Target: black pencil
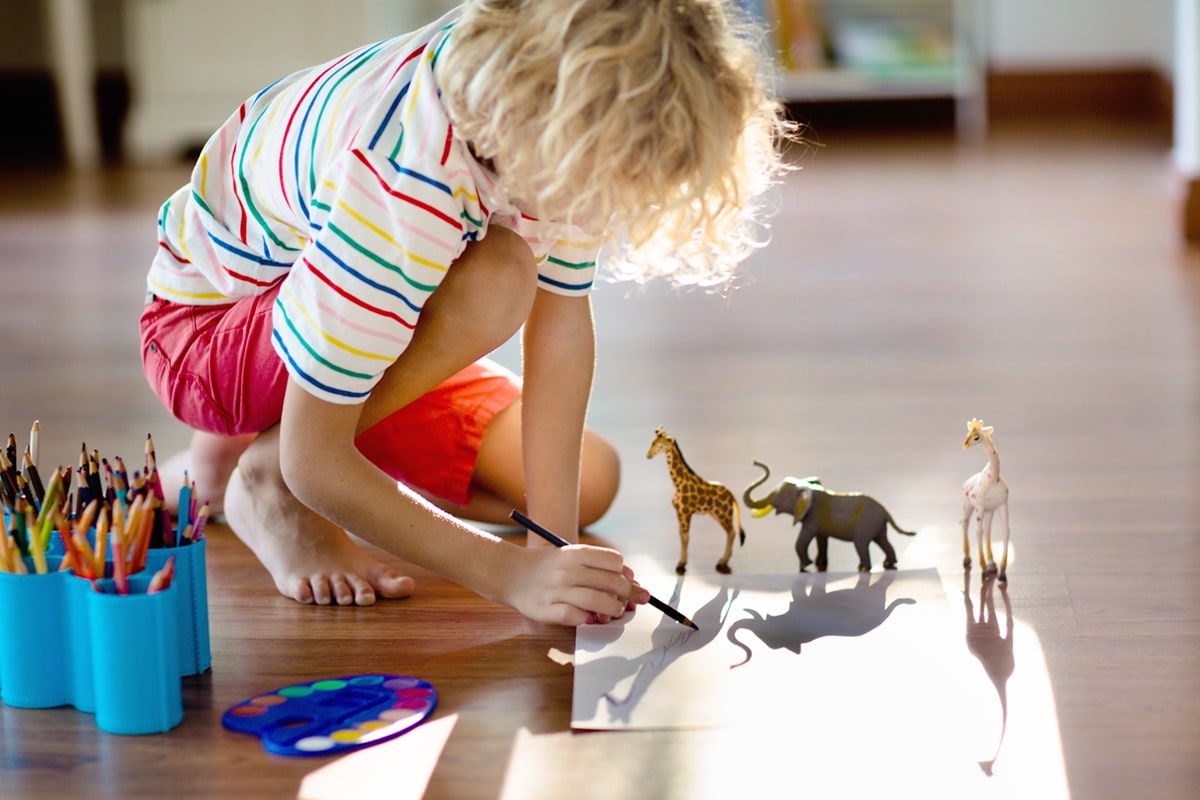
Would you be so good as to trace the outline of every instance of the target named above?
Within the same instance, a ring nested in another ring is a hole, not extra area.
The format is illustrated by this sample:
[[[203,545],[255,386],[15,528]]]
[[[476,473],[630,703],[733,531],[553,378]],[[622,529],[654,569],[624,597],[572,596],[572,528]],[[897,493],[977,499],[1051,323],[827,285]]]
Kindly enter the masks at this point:
[[[40,475],[35,463],[32,459],[29,449],[27,447],[23,458],[24,474],[27,482],[34,493],[34,498],[37,502],[39,509],[45,497],[45,488],[41,480]]]
[[[557,547],[568,546],[568,542],[532,520],[520,512],[514,509],[511,513],[510,517],[529,530]],[[700,630],[694,622],[677,610],[650,594],[648,602],[667,616],[676,621],[695,630]]]

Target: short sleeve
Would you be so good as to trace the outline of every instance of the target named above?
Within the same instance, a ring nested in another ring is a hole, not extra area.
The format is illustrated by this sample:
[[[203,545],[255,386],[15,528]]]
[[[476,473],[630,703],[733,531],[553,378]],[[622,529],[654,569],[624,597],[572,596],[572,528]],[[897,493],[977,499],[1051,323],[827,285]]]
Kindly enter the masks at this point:
[[[558,238],[550,247],[545,257],[539,262],[538,271],[539,287],[560,295],[586,295],[591,292],[595,279],[601,240],[576,227],[566,226]]]
[[[383,374],[408,345],[421,310],[465,245],[460,203],[438,165],[415,170],[371,151],[351,150],[339,156],[323,174],[312,200],[312,235],[283,284],[274,307],[274,346],[293,378],[315,396],[332,403],[351,404],[364,401]]]

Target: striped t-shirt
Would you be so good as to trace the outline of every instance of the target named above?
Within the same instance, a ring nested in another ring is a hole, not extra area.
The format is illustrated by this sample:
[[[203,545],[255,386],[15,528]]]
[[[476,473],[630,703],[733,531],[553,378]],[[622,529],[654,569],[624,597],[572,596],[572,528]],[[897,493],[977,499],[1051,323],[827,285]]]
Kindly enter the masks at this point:
[[[439,57],[452,43],[457,11],[415,33],[361,48],[328,63],[292,74],[248,99],[206,143],[188,183],[163,204],[159,217],[159,246],[148,276],[148,291],[167,300],[189,304],[223,304],[282,285],[274,309],[274,345],[291,376],[317,397],[336,403],[361,403],[409,342],[422,306],[469,242],[484,237],[490,223],[513,229],[529,244],[538,262],[539,287],[561,294],[588,294],[593,283],[599,241],[575,228],[531,218],[494,200],[494,177],[455,134],[441,100],[435,69]]]

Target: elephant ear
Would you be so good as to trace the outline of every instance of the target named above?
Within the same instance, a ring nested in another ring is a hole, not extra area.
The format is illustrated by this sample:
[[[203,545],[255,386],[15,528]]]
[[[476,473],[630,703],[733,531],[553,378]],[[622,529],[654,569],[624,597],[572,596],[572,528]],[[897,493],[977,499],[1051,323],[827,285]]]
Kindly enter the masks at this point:
[[[795,508],[793,512],[794,518],[798,521],[804,518],[812,506],[813,489],[809,487],[801,487],[798,492]]]

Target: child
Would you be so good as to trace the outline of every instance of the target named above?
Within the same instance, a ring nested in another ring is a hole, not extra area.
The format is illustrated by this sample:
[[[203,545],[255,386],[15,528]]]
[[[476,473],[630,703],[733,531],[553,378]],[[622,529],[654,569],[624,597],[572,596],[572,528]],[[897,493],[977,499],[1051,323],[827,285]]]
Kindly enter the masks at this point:
[[[268,569],[280,592],[303,603],[367,604],[413,591],[397,564],[362,550],[348,533],[539,620],[571,625],[613,619],[647,598],[616,550],[576,545],[555,550],[534,536],[521,548],[459,520],[505,522],[514,506],[571,541],[609,508],[620,471],[613,447],[583,426],[595,361],[590,293],[602,242],[621,245],[620,274],[644,278],[660,273],[681,282],[720,283],[752,244],[750,199],[780,170],[778,143],[789,130],[760,83],[753,45],[735,32],[720,0],[469,0],[462,7],[414,34],[378,43],[278,81],[245,102],[205,145],[190,181],[160,209],[158,252],[148,275],[149,299],[141,321],[144,366],[152,387],[174,415],[196,430],[190,450],[163,467],[164,477],[188,468],[198,483],[223,495],[226,520]],[[484,358],[523,326],[523,383]]]

